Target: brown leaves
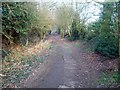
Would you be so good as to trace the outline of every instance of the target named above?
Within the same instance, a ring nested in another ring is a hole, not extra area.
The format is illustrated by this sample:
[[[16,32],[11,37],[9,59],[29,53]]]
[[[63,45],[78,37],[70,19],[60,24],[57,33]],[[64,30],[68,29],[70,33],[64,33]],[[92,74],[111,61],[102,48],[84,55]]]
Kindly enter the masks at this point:
[[[3,59],[2,67],[3,66],[1,69],[2,73],[1,72],[0,76],[4,77],[3,83],[4,85],[2,86],[13,88],[17,88],[17,87],[13,82],[19,82],[17,81],[21,80],[21,78],[25,78],[28,74],[30,71],[33,64],[40,63],[40,61],[42,61],[41,57],[39,57],[39,61],[37,57],[36,59],[36,55],[40,52],[41,52],[45,49],[46,49],[50,46],[50,42],[48,41],[44,41],[46,42],[41,41],[41,42],[35,44],[27,47],[23,47],[19,45],[12,46],[10,49],[11,51],[11,53]],[[12,83],[11,81],[9,80],[12,80]]]

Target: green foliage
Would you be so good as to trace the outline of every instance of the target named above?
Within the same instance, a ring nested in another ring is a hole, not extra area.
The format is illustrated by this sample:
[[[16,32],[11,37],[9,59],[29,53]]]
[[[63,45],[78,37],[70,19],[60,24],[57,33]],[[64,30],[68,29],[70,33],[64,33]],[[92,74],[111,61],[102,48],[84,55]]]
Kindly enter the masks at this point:
[[[23,2],[20,3],[16,2],[6,2],[2,3],[2,12],[3,16],[2,17],[2,25],[3,33],[2,33],[5,37],[10,38],[8,39],[13,41],[17,39],[18,39],[20,34],[27,34],[30,29],[29,28],[29,27],[31,24],[30,18],[32,18],[32,16],[29,11],[30,8],[28,7],[30,7],[32,3],[28,3],[30,4]]]
[[[101,16],[99,20],[93,23],[88,27],[88,31],[87,31],[85,36],[87,37],[84,37],[88,39],[86,40],[92,40],[93,42],[93,47],[95,51],[100,53],[105,56],[113,58],[118,57],[119,52],[118,49],[119,47],[118,34],[115,34],[119,32],[118,31],[116,27],[117,26],[117,22],[112,18],[117,17],[116,12],[113,11],[115,11],[115,7],[114,9],[115,5],[112,3],[103,3],[103,10]],[[94,32],[89,31],[91,30]]]
[[[6,2],[2,3],[2,15],[3,13],[2,20],[2,29],[3,29],[2,31],[3,39],[6,39],[8,43],[9,42],[15,42],[13,43],[20,42],[22,41],[23,44],[23,41],[27,43],[29,41],[30,41],[31,34],[35,34],[34,36],[32,37],[36,36],[36,33],[37,33],[40,38],[41,39],[45,38],[47,32],[50,31],[52,23],[52,20],[50,20],[48,8],[47,10],[46,6],[42,6],[40,7],[37,3],[33,2]]]
[[[81,20],[80,19],[79,15],[73,8],[68,6],[64,4],[65,5],[63,5],[57,9],[57,25],[59,29],[58,33],[59,31],[62,38],[63,37],[67,37],[68,39],[73,41],[74,40],[79,39],[80,33],[83,28],[83,25],[81,24],[83,24]]]
[[[88,41],[94,39],[92,38],[96,37],[96,35],[94,31],[92,30],[93,31],[88,30],[85,35],[85,39]]]
[[[70,29],[72,25],[73,15],[74,17],[74,11],[72,7],[66,6],[68,5],[63,4],[62,6],[58,7],[57,11],[56,12],[56,19],[57,25],[59,29],[59,31],[61,35],[61,37],[65,37],[66,35],[70,35],[71,30]]]
[[[107,56],[112,57],[118,56],[118,52],[119,54],[118,50],[119,46],[117,45],[119,45],[118,40],[118,35],[114,33],[114,31],[118,32],[119,31],[115,30],[115,27],[113,31],[112,25],[114,25],[118,24],[112,21],[112,16],[114,13],[113,14],[114,8],[112,7],[114,7],[113,3],[104,3],[103,6],[103,10],[101,20],[102,18],[101,25],[101,26],[99,34],[99,40],[98,38],[99,43],[95,45],[97,45],[97,48],[94,49],[101,53]]]
[[[98,80],[96,81],[99,81],[95,83],[97,83],[101,86],[103,86],[103,85],[108,88],[112,88],[118,86],[119,86],[120,80],[120,74],[116,73],[118,72],[113,72],[111,73],[103,73],[100,75]]]
[[[115,82],[120,83],[120,74],[118,73],[117,73],[113,75],[113,78],[117,81]]]
[[[74,19],[72,23],[71,32],[70,31],[70,36],[68,36],[68,39],[73,41],[74,40],[80,39],[79,38],[79,34],[77,26],[77,22],[75,21],[78,21]]]
[[[46,34],[49,33],[52,27],[53,23],[51,19],[50,18],[49,13],[50,13],[47,8],[48,7],[42,6],[40,7],[39,5],[38,10],[36,15],[36,19],[33,24],[33,29],[35,30],[36,29],[39,34],[41,39],[45,38]]]
[[[118,49],[118,44],[119,46],[118,41],[118,37],[116,37],[112,34],[107,34],[99,36],[94,39],[94,50],[102,54],[103,55],[107,56],[112,58],[118,56],[118,52],[119,54]]]

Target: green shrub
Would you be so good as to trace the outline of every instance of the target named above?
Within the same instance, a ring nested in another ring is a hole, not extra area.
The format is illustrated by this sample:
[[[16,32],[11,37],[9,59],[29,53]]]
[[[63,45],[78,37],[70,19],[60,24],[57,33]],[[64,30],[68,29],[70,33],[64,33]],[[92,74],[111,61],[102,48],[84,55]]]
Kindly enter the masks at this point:
[[[116,37],[112,34],[104,34],[99,36],[96,37],[96,39],[95,37],[93,41],[94,45],[94,50],[97,52],[101,53],[102,55],[107,56],[113,58],[117,56],[117,58],[119,53],[118,50],[119,47],[118,44],[119,46],[118,41],[118,37]]]
[[[3,3],[2,4],[2,35],[3,35],[5,39],[6,37],[8,41],[11,41],[16,43],[19,39],[20,38],[19,36],[24,34],[25,36],[30,30],[31,22],[32,22],[34,15],[35,14],[31,13],[30,14],[32,6],[34,6],[34,3],[18,2],[5,2]]]
[[[40,39],[45,39],[45,37],[50,30],[51,28],[51,24],[53,24],[53,23],[49,16],[48,12],[48,8],[45,7],[47,6],[41,6],[37,8],[37,4],[34,2],[3,2],[2,5],[2,32],[3,40],[6,44],[6,41],[10,46],[11,42],[16,44],[17,43],[22,43],[23,45],[27,45],[28,41],[30,41],[29,37],[31,37],[30,33],[31,35],[31,33],[35,36],[31,36],[36,38],[37,35]]]
[[[97,35],[92,31],[88,31],[87,33],[86,31],[85,38],[87,40],[91,40]]]

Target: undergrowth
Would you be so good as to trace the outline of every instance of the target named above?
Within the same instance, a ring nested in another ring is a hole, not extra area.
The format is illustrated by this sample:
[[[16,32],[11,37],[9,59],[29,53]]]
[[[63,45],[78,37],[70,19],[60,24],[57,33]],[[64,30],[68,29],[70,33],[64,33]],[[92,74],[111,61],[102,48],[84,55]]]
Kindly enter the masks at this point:
[[[113,72],[111,73],[107,73],[109,74],[105,73],[101,74],[99,78],[98,82],[100,86],[104,86],[108,88],[110,88],[117,87],[115,88],[119,87],[120,83],[120,74],[117,73],[117,72]]]
[[[39,64],[43,63],[45,56],[46,55],[39,55],[39,53],[46,49],[47,51],[47,49],[51,49],[50,47],[50,43],[46,41],[47,42],[41,42],[36,44],[32,46],[24,47],[22,46],[18,46],[13,49],[9,55],[2,59],[2,68],[1,68],[2,70],[0,72],[1,73],[0,77],[2,78],[2,82],[0,82],[3,88],[8,87],[18,87],[20,83],[20,81],[21,81],[26,78],[28,77],[31,72],[31,69],[36,67]]]

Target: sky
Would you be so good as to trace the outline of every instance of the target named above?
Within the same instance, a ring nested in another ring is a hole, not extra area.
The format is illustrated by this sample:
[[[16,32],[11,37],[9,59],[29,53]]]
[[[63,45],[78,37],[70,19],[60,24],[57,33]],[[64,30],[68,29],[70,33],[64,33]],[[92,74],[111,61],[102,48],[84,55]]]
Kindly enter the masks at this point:
[[[82,15],[80,15],[84,17],[84,15],[87,15],[87,18],[89,18],[86,23],[90,23],[95,21],[98,20],[101,12],[101,10],[100,9],[102,6],[94,2],[91,2],[87,7],[85,11],[82,12]],[[86,17],[86,16],[85,17]]]
[[[95,2],[93,2],[93,0],[36,0],[40,2],[42,1],[42,2],[57,2],[58,3],[58,5],[61,5],[62,2],[66,3],[67,4],[73,2],[75,4],[75,2],[84,3],[87,1],[87,2],[91,2],[91,4],[88,6],[85,11],[81,13],[81,16],[85,16],[86,15],[86,17],[89,17],[89,19],[86,21],[86,24],[89,23],[93,22],[99,19],[99,15],[101,11],[100,12],[99,5],[98,6],[95,6],[96,5]],[[94,0],[95,1],[103,2],[104,0]],[[81,18],[84,18],[84,17],[81,17]],[[95,16],[94,16],[95,13]],[[94,4],[95,4],[95,5]]]

